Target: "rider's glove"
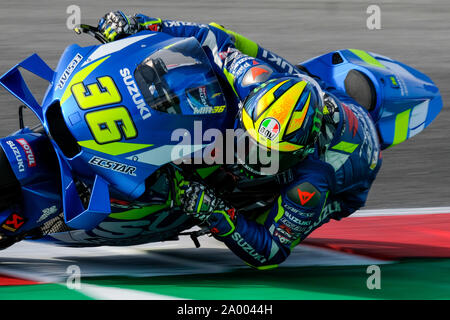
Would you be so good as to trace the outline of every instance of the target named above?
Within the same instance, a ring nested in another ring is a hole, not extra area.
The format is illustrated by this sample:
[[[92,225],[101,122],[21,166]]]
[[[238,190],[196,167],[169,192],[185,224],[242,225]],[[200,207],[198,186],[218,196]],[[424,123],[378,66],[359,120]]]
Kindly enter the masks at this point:
[[[184,194],[182,197],[182,208],[186,213],[203,222],[207,220],[214,210],[219,209],[224,206],[223,201],[216,197],[213,191],[201,184],[196,182],[192,182],[189,186],[184,192]]]
[[[133,17],[129,17],[125,15],[122,11],[108,12],[104,17],[100,19],[98,26],[98,30],[102,33],[106,40],[111,41],[117,40],[133,34],[139,31],[139,25]]]
[[[197,182],[192,182],[183,193],[181,197],[182,207],[185,213],[206,224],[212,233],[219,236],[224,236],[228,235],[234,231],[236,218],[235,209],[225,204],[224,201],[217,197],[213,191],[207,187]]]
[[[110,42],[116,40],[123,38],[136,33],[142,30],[160,31],[161,19],[150,18],[141,14],[137,14],[134,16],[129,16],[125,15],[122,11],[108,12],[103,18],[101,18],[98,24],[98,30],[102,33],[106,40]]]

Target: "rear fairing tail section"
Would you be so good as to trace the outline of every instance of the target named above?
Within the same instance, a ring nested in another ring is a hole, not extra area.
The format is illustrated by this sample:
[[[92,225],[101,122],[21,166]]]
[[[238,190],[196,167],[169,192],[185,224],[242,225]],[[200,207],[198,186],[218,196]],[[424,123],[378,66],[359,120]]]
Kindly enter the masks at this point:
[[[443,107],[442,99],[439,90],[428,76],[402,63],[380,55],[359,50],[351,49],[332,52],[309,60],[301,64],[312,74],[319,77],[329,86],[345,92],[345,86],[344,82],[348,73],[352,70],[360,71],[370,79],[376,91],[376,105],[370,112],[378,131],[382,149],[396,145],[414,136],[425,129],[436,117]]]

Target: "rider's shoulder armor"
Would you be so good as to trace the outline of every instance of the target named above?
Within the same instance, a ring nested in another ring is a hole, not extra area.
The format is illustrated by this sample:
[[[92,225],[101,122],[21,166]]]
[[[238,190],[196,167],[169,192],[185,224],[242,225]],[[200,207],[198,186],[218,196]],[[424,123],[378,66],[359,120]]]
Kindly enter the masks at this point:
[[[335,129],[332,137],[328,137],[326,146],[320,156],[320,160],[324,162],[333,168],[335,179],[335,189],[342,190],[348,189],[355,185],[368,182],[373,180],[381,164],[381,155],[379,139],[375,126],[368,112],[354,101],[350,98],[346,97],[344,93],[338,93],[338,97],[334,94],[330,94],[337,108],[334,118],[337,121],[330,127]],[[326,129],[327,121],[325,121],[323,131],[328,131],[332,132],[333,129]]]

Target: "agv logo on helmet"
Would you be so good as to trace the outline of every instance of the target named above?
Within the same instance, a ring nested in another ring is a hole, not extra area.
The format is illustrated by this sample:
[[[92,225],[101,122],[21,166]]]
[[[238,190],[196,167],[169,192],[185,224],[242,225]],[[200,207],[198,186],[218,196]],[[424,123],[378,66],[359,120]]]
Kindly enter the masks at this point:
[[[274,118],[266,118],[261,124],[258,131],[260,135],[261,135],[270,140],[274,140],[279,135],[280,131],[280,123]]]

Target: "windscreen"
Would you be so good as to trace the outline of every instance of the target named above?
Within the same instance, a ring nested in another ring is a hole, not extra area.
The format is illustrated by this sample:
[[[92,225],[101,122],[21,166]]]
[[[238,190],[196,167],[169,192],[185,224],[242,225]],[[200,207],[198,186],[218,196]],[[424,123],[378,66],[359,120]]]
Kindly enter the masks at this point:
[[[203,49],[195,38],[188,38],[177,42],[155,52],[146,58],[135,70],[135,78],[138,85],[148,106],[159,111],[172,114],[182,114],[189,115],[221,113],[225,110],[225,100],[217,78]]]

